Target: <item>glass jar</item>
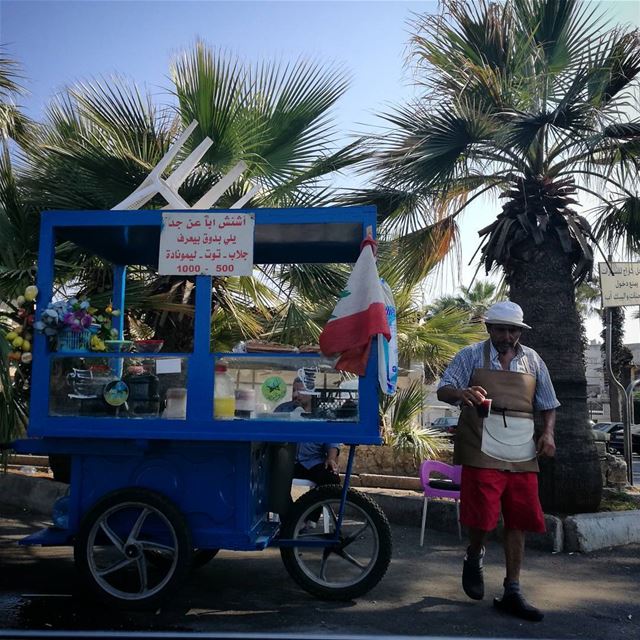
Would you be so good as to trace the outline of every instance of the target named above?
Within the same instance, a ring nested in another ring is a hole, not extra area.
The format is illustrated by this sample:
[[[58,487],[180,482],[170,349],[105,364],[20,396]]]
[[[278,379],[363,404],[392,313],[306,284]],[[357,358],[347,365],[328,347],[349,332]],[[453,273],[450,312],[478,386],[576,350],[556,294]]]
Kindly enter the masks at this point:
[[[214,398],[214,417],[221,419],[229,419],[234,417],[235,413],[235,386],[232,378],[227,371],[227,365],[219,361],[215,367]]]

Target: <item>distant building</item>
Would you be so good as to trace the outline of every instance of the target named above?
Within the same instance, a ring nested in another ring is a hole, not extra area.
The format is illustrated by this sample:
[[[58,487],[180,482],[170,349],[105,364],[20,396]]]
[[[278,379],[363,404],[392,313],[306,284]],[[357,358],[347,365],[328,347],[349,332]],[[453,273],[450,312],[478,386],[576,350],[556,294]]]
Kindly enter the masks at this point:
[[[426,386],[426,395],[423,407],[423,426],[428,427],[437,418],[444,416],[458,416],[460,412],[458,408],[438,400],[436,395],[437,387],[437,383]]]

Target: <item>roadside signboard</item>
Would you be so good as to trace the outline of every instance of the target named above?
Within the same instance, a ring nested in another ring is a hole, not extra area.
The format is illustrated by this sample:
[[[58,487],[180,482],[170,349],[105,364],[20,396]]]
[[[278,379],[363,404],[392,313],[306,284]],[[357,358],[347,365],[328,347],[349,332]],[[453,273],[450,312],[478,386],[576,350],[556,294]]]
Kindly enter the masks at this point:
[[[166,212],[162,215],[163,221],[160,240],[158,273],[162,275],[196,275],[229,276],[252,275],[253,265],[255,216],[251,213],[242,213],[235,211],[208,213]]]
[[[640,263],[618,262],[614,263],[610,263],[611,269],[607,263],[599,263],[600,282],[603,307],[637,306],[640,305]]]

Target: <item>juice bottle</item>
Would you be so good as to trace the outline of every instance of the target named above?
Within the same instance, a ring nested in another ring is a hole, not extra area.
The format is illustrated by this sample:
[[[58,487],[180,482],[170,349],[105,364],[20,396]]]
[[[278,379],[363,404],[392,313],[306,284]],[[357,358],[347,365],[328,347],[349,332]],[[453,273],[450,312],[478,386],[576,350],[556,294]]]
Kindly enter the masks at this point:
[[[218,362],[215,367],[214,400],[214,417],[221,419],[229,419],[234,417],[235,413],[235,386],[233,380],[227,371],[226,363]]]

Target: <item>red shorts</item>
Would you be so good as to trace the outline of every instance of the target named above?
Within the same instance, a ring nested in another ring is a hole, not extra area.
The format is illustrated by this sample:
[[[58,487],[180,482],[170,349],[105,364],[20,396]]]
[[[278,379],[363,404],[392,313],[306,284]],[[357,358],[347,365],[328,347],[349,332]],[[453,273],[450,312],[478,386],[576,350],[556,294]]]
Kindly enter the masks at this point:
[[[489,532],[496,527],[501,510],[505,528],[509,529],[536,532],[546,532],[545,522],[538,495],[538,481],[536,472],[514,472],[463,466],[461,483],[460,522],[465,526]]]

